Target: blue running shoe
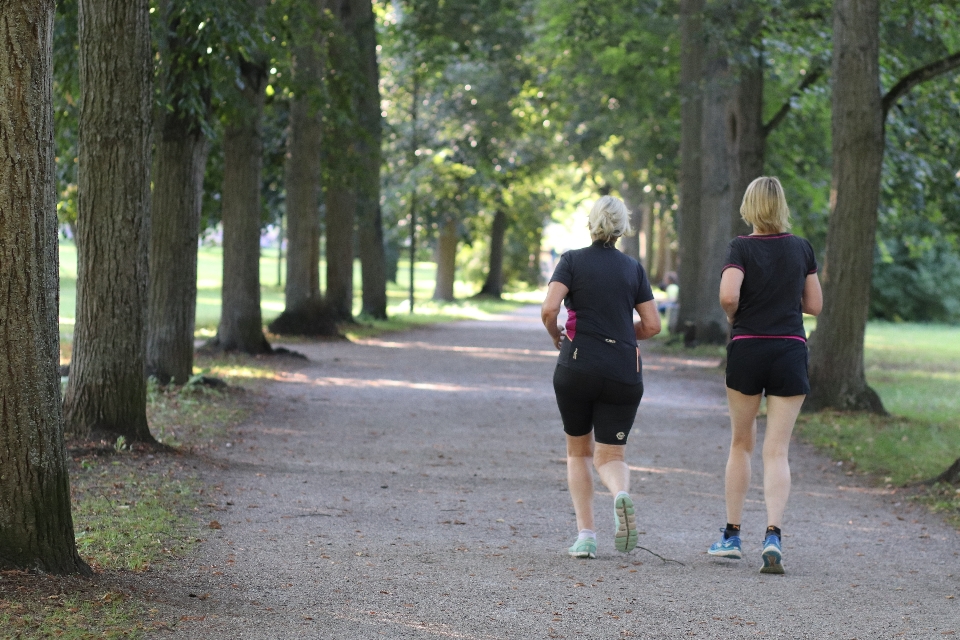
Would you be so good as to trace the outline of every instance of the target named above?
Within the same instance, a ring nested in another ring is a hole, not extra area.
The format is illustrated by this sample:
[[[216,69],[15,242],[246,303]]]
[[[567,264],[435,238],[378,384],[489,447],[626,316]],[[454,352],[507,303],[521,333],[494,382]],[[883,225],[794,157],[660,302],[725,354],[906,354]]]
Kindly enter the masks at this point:
[[[638,536],[636,526],[634,505],[629,495],[625,492],[619,492],[615,498],[614,520],[615,540],[615,548],[621,552],[629,552],[637,546]]]
[[[709,555],[732,559],[742,559],[741,541],[740,536],[723,537],[718,541],[712,544],[708,551]],[[724,533],[724,527],[719,530]]]
[[[771,534],[766,537],[762,553],[763,565],[760,569],[760,573],[777,574],[785,574],[782,562],[782,554],[780,538],[774,534]]]

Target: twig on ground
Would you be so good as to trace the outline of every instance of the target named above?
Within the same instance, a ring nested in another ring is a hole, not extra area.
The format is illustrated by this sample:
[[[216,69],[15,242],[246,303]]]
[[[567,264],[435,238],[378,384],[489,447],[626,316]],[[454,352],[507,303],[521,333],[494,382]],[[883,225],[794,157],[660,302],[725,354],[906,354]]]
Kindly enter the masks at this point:
[[[686,565],[684,563],[674,559],[667,558],[649,549],[639,545],[637,545],[636,549],[641,549],[657,557],[666,563],[671,562],[679,564],[684,567]]]

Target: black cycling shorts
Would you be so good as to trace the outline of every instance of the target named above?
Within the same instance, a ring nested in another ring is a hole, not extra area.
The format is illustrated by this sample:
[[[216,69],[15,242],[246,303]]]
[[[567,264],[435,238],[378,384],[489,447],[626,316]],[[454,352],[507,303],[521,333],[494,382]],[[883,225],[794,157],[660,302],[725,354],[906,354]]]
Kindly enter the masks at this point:
[[[595,441],[603,444],[624,445],[634,422],[643,393],[643,382],[631,385],[575,370],[558,364],[555,370],[553,383],[565,433],[572,436],[582,436],[594,431]]]
[[[810,394],[810,387],[808,373],[808,351],[806,343],[800,340],[785,338],[749,338],[731,341],[727,346],[726,386],[745,395],[758,395],[765,391],[767,396],[780,396],[787,397]]]

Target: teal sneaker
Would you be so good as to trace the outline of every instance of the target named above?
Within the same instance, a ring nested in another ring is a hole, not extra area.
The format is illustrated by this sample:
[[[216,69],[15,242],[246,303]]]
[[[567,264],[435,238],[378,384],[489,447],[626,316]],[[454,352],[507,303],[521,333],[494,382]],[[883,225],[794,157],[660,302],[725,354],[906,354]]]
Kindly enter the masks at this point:
[[[742,559],[741,541],[739,536],[734,535],[729,537],[723,537],[718,541],[712,544],[708,551],[709,554],[713,556],[734,559]],[[722,527],[721,532],[726,531]]]
[[[760,569],[760,573],[775,574],[784,574],[785,572],[782,561],[781,539],[773,533],[766,537],[762,553],[763,565]]]
[[[619,492],[615,498],[614,513],[615,547],[619,552],[629,552],[637,546],[637,534],[634,505],[629,495],[625,492]]]
[[[569,555],[576,558],[583,558],[592,559],[596,558],[596,539],[591,537],[579,539],[567,550]]]

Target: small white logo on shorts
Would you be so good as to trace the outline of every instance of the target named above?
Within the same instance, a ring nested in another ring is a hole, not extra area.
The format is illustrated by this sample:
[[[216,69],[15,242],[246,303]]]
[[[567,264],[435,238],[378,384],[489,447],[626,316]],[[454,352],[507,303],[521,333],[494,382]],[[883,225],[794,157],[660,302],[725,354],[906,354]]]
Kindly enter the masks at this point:
[[[616,438],[619,440],[624,440],[626,436],[627,435],[623,432],[619,432],[616,434]]]

